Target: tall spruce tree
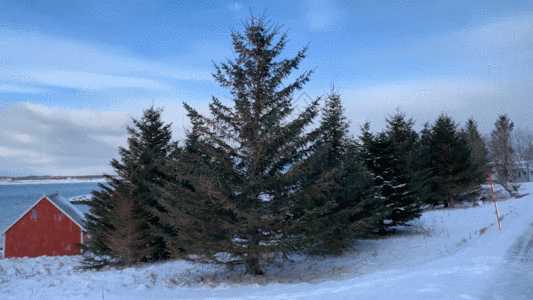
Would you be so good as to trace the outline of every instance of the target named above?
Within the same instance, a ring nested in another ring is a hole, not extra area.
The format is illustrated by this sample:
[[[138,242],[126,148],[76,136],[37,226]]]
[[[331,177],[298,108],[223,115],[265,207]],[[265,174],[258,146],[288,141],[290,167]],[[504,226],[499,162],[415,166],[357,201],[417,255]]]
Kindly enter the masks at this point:
[[[101,191],[92,191],[93,197],[92,201],[86,203],[91,207],[90,213],[87,217],[87,226],[90,238],[81,248],[89,251],[96,255],[118,255],[113,246],[121,242],[116,239],[120,236],[116,222],[117,214],[121,213],[119,208],[127,201],[133,209],[128,211],[129,217],[145,220],[139,228],[143,233],[144,241],[138,243],[153,251],[149,254],[153,257],[159,258],[165,256],[166,248],[164,241],[161,237],[161,231],[168,230],[158,222],[158,217],[153,215],[153,211],[162,209],[157,202],[157,186],[162,185],[167,175],[161,171],[161,164],[177,150],[177,144],[171,141],[170,124],[164,125],[161,119],[162,109],[156,109],[152,107],[144,111],[141,120],[132,119],[134,127],[127,127],[130,136],[128,140],[128,148],[119,147],[120,160],[112,159],[110,163],[118,176],[106,175],[107,184],[99,184]],[[131,187],[136,189],[134,195],[126,197],[118,192]],[[85,263],[89,266],[99,266],[103,264],[90,258]],[[109,240],[110,235],[114,237],[113,241]]]
[[[400,175],[399,178],[403,178],[406,190],[403,195],[398,196],[397,209],[398,213],[391,216],[392,224],[396,225],[401,224],[405,225],[407,221],[420,217],[421,213],[421,206],[425,201],[429,194],[428,179],[430,175],[429,170],[424,168],[420,168],[420,164],[422,153],[422,149],[420,138],[418,134],[413,128],[415,124],[412,119],[407,119],[403,113],[399,111],[385,120],[387,123],[385,133],[387,137],[392,143],[395,154],[395,167]]]
[[[481,184],[485,183],[487,179],[487,175],[490,171],[489,162],[489,153],[487,149],[486,144],[479,132],[477,126],[477,122],[471,118],[468,119],[462,132],[467,143],[471,151],[472,159],[473,163],[475,166],[476,170],[473,175],[478,183]]]
[[[185,104],[196,135],[197,154],[184,153],[185,158],[169,164],[170,172],[177,180],[169,181],[162,191],[160,202],[167,212],[159,216],[162,223],[175,228],[174,234],[164,236],[174,256],[221,263],[218,254],[223,253],[229,254],[233,263],[244,263],[249,274],[262,274],[261,263],[271,255],[307,249],[307,245],[321,243],[316,240],[310,241],[307,237],[319,235],[320,223],[309,234],[298,234],[295,229],[314,208],[301,195],[310,191],[309,177],[317,174],[308,174],[307,164],[301,164],[301,160],[317,158],[313,154],[319,148],[320,130],[305,131],[318,114],[319,99],[315,100],[301,113],[290,118],[294,112],[292,95],[308,81],[312,71],[305,72],[290,83],[284,84],[285,80],[304,58],[307,46],[292,59],[277,60],[286,44],[287,38],[285,34],[274,44],[274,40],[278,35],[279,27],[271,26],[262,18],[251,17],[245,28],[244,34],[232,32],[235,60],[216,65],[215,79],[223,86],[230,89],[234,106],[229,108],[214,97],[210,106],[212,117],[204,117]],[[334,201],[326,200],[327,205],[338,206]],[[326,225],[322,230],[331,230]]]
[[[495,123],[495,129],[491,132],[490,149],[490,156],[493,163],[496,174],[495,181],[499,184],[511,195],[516,194],[509,183],[513,182],[513,173],[516,161],[515,162],[516,157],[514,151],[511,138],[514,127],[514,123],[505,115],[500,115],[498,119]]]
[[[472,158],[471,151],[463,135],[457,130],[457,126],[449,116],[441,115],[432,127],[429,143],[429,167],[433,178],[432,185],[431,198],[433,203],[444,203],[446,207],[454,207],[455,200],[463,194],[470,191],[479,185],[479,181],[476,176],[477,166],[473,163]]]
[[[345,118],[340,96],[333,91],[327,97],[319,129],[320,137],[315,146],[315,150],[310,156],[298,163],[292,171],[299,176],[301,192],[294,195],[293,199],[299,208],[293,222],[287,228],[287,233],[291,236],[299,239],[301,245],[305,245],[309,254],[340,254],[354,239],[366,236],[370,231],[376,227],[379,221],[385,214],[386,208],[382,206],[379,198],[375,198],[371,184],[370,173],[366,171],[361,161],[355,141],[348,137],[348,123]]]

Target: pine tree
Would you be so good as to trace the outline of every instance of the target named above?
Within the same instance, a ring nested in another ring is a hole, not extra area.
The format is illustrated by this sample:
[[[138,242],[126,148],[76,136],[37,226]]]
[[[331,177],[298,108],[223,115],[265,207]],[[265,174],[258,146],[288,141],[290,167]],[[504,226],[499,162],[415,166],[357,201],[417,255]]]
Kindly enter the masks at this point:
[[[425,174],[425,185],[426,192],[425,203],[429,205],[438,205],[439,200],[431,196],[434,192],[436,186],[435,177],[433,176],[433,172],[431,156],[431,152],[432,132],[431,126],[427,121],[423,126],[423,128],[420,132],[419,137],[420,135],[419,143],[417,159],[414,163],[415,169]]]
[[[441,115],[436,121],[431,130],[429,149],[429,157],[431,173],[433,180],[431,199],[435,203],[444,203],[445,207],[454,206],[455,199],[462,194],[472,190],[479,185],[478,179],[475,177],[477,169],[472,160],[472,156],[469,148],[463,136],[457,131],[457,125],[453,122],[451,118],[445,115]]]
[[[495,123],[495,129],[491,132],[490,149],[490,156],[494,166],[496,173],[495,181],[503,187],[510,195],[514,195],[516,193],[509,184],[509,183],[513,181],[513,171],[515,167],[515,157],[514,150],[512,147],[511,135],[514,128],[514,123],[505,115],[500,115],[498,119]]]
[[[107,238],[104,232],[109,229],[113,229],[111,223],[112,219],[111,212],[113,208],[112,201],[114,190],[120,185],[119,180],[112,176],[108,175],[104,175],[108,184],[99,183],[100,191],[92,191],[92,198],[90,202],[83,203],[91,207],[90,214],[85,215],[86,220],[85,224],[88,232],[88,239],[82,244],[75,245],[82,250],[85,257],[82,263],[84,268],[99,268],[105,266],[108,262],[105,260],[95,258],[111,254],[111,250],[108,246]]]
[[[143,206],[136,197],[138,189],[132,182],[137,174],[136,170],[138,166],[129,165],[130,170],[127,174],[131,178],[124,178],[120,185],[114,191],[112,207],[109,216],[109,223],[110,227],[103,229],[103,233],[106,239],[106,245],[109,249],[110,256],[122,263],[130,267],[135,263],[141,261],[148,255],[153,253],[153,247],[147,247],[147,242],[150,236],[149,228],[146,225],[150,219],[144,212]]]
[[[393,214],[388,217],[392,220],[391,225],[405,225],[406,222],[421,216],[421,206],[425,201],[429,194],[428,181],[430,174],[428,169],[421,168],[420,165],[422,147],[418,133],[413,128],[415,122],[411,119],[407,119],[403,113],[398,112],[386,120],[387,124],[385,132],[386,137],[390,142],[392,146],[393,158],[391,165],[397,175],[396,182],[402,187],[393,194],[396,201],[393,207]]]
[[[365,169],[361,162],[356,143],[348,135],[348,123],[345,118],[339,94],[332,92],[327,98],[319,128],[320,137],[315,146],[316,151],[297,165],[292,171],[300,177],[301,193],[295,194],[293,200],[299,208],[298,215],[294,217],[295,222],[286,228],[290,236],[299,239],[301,245],[304,245],[310,254],[340,254],[354,239],[367,236],[370,231],[376,227],[381,217],[385,216],[385,210],[381,205],[380,198],[375,198],[371,185],[370,174]]]
[[[477,122],[471,118],[467,120],[463,133],[465,139],[468,145],[471,150],[472,160],[476,168],[476,172],[474,174],[477,183],[481,184],[485,183],[487,179],[487,175],[490,171],[489,162],[489,154],[485,142],[478,131],[477,126]]]
[[[344,114],[344,109],[342,105],[341,99],[339,94],[333,90],[328,96],[323,111],[320,127],[318,130],[321,134],[321,137],[317,143],[326,149],[328,153],[327,158],[328,162],[332,162],[341,158],[346,153],[348,142],[348,132],[349,124]]]
[[[157,187],[163,186],[164,181],[168,179],[167,174],[162,171],[162,166],[168,158],[172,159],[178,150],[177,143],[172,142],[171,123],[165,124],[161,119],[161,115],[164,109],[155,109],[153,106],[148,109],[144,110],[141,120],[132,119],[134,127],[127,127],[130,134],[128,141],[129,149],[120,149],[122,160],[122,164],[115,160],[110,164],[117,170],[127,168],[128,162],[126,158],[130,156],[132,162],[140,167],[137,175],[132,178],[132,182],[137,188],[136,193],[136,197],[142,205],[141,208],[148,221],[147,222],[151,232],[148,237],[150,247],[154,251],[149,255],[155,259],[159,259],[168,257],[168,253],[164,241],[161,237],[161,233],[170,230],[159,222],[158,217],[154,215],[153,210],[162,210],[157,201],[159,197]]]
[[[170,158],[177,150],[177,144],[171,142],[170,124],[164,125],[160,118],[162,110],[151,107],[143,112],[141,120],[132,119],[134,127],[126,127],[130,135],[128,139],[128,148],[119,147],[120,160],[112,159],[110,163],[118,176],[106,175],[107,184],[99,184],[101,191],[93,191],[93,200],[87,203],[92,208],[87,218],[87,227],[90,237],[86,244],[79,246],[85,251],[89,251],[95,255],[118,255],[113,245],[121,242],[117,240],[111,241],[110,236],[117,238],[121,234],[117,232],[121,229],[116,227],[117,214],[121,214],[115,204],[123,205],[125,201],[134,201],[128,204],[135,208],[128,211],[130,217],[142,220],[148,220],[139,228],[143,233],[143,244],[152,251],[151,256],[159,258],[165,255],[166,247],[161,236],[161,231],[168,231],[168,228],[160,224],[153,211],[162,209],[157,202],[158,194],[158,186],[168,179],[166,174],[162,172],[162,164],[166,158]],[[117,197],[124,197],[116,191],[122,191],[132,186],[136,188],[134,196],[118,201]],[[88,257],[84,264],[88,267],[99,267],[106,262],[100,262]],[[136,166],[134,175],[132,171],[132,166]]]
[[[375,187],[376,195],[381,201],[381,205],[386,208],[386,213],[380,221],[379,233],[384,234],[387,227],[402,225],[411,220],[421,216],[421,205],[424,200],[420,180],[416,177],[418,173],[413,169],[410,160],[414,155],[414,149],[416,149],[417,135],[412,129],[412,121],[406,122],[403,116],[399,114],[388,120],[387,131],[374,135],[370,134],[368,124],[363,128],[362,139],[364,152],[363,156],[367,167],[373,175],[373,186]],[[408,138],[411,138],[411,148],[407,147]]]
[[[320,129],[304,132],[318,114],[319,98],[312,102],[304,111],[293,118],[292,95],[308,82],[312,71],[305,72],[293,82],[284,85],[284,81],[305,57],[307,46],[292,59],[276,60],[285,46],[287,37],[283,35],[274,43],[280,27],[270,26],[261,18],[252,17],[245,27],[244,35],[232,31],[235,60],[215,66],[216,70],[214,77],[222,86],[230,89],[234,106],[229,108],[214,97],[210,106],[212,117],[204,117],[185,103],[196,137],[189,135],[188,140],[195,143],[197,153],[183,152],[183,158],[169,164],[169,172],[176,180],[166,183],[159,203],[168,211],[159,217],[164,224],[175,228],[175,234],[164,236],[174,256],[216,262],[222,262],[219,258],[220,253],[230,254],[232,263],[244,263],[249,274],[262,274],[261,265],[271,255],[307,250],[306,246],[310,244],[306,237],[322,233],[316,232],[299,235],[294,230],[300,222],[306,222],[303,218],[311,216],[308,205],[300,195],[307,193],[312,186],[309,178],[318,174],[307,174],[309,164],[301,164],[302,159],[325,159],[312,154],[319,148]],[[336,202],[329,199],[324,202],[336,206]],[[323,204],[319,209],[329,210]],[[324,225],[324,230],[332,229]],[[336,151],[330,151],[333,156]]]

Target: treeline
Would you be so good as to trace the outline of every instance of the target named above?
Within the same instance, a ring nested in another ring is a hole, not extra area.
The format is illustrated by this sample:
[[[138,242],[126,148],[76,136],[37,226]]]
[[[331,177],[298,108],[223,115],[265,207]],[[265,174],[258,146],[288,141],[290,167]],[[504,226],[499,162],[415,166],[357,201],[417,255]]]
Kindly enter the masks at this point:
[[[292,95],[308,82],[313,71],[304,72],[289,83],[284,82],[305,57],[307,46],[292,59],[278,59],[287,42],[285,33],[276,40],[280,27],[271,26],[261,18],[252,17],[245,27],[244,33],[232,32],[235,60],[216,65],[215,79],[224,87],[229,88],[234,105],[228,108],[214,96],[210,105],[211,117],[203,116],[184,102],[192,126],[182,144],[173,141],[169,124],[164,124],[161,119],[162,110],[151,107],[129,129],[128,148],[119,147],[120,160],[112,159],[111,164],[118,176],[107,176],[107,184],[100,184],[101,191],[94,191],[87,222],[90,238],[84,245],[78,245],[86,252],[85,267],[100,267],[111,262],[131,265],[140,261],[174,258],[223,264],[244,264],[248,274],[262,275],[261,265],[295,252],[313,255],[339,254],[355,239],[384,233],[392,226],[403,225],[420,216],[424,206],[442,204],[450,206],[485,182],[489,168],[489,152],[472,119],[462,129],[448,116],[442,115],[432,124],[426,124],[420,134],[413,129],[414,122],[399,112],[387,118],[387,127],[380,133],[371,133],[369,124],[364,125],[357,139],[348,135],[350,123],[345,117],[340,95],[333,90],[325,97],[316,99],[300,113],[295,112]],[[506,116],[502,116],[496,125],[512,126]],[[493,141],[502,131],[497,127]],[[318,121],[315,130],[309,127]]]

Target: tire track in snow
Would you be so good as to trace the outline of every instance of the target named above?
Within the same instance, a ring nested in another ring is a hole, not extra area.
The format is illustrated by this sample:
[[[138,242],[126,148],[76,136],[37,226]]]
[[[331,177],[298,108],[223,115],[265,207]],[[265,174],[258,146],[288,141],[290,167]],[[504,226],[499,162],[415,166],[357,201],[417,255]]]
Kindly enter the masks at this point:
[[[509,250],[507,256],[508,260],[503,270],[490,286],[486,289],[482,299],[511,299],[515,300],[524,299],[532,299],[533,295],[533,223],[531,223],[527,230],[520,236]]]

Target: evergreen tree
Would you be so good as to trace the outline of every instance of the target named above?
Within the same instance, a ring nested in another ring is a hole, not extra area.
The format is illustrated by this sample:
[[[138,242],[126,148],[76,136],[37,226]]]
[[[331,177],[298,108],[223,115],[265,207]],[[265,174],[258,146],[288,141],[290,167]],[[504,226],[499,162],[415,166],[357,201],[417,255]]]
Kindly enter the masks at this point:
[[[90,237],[86,244],[80,246],[83,250],[87,250],[96,255],[119,255],[111,246],[121,242],[117,240],[111,241],[110,236],[117,238],[119,235],[116,221],[117,215],[121,213],[117,205],[123,205],[127,199],[134,209],[128,211],[131,217],[141,220],[146,220],[139,229],[143,232],[143,244],[149,249],[154,250],[149,254],[158,258],[165,255],[166,247],[160,233],[169,229],[158,222],[158,218],[154,216],[153,211],[162,209],[157,202],[158,195],[155,187],[159,186],[168,179],[166,174],[161,171],[164,159],[172,157],[173,153],[177,151],[177,144],[171,142],[170,124],[164,125],[160,118],[162,110],[151,108],[144,110],[141,120],[132,119],[135,127],[126,127],[130,135],[128,139],[128,148],[119,147],[119,154],[122,160],[112,159],[110,164],[117,173],[116,177],[106,175],[107,184],[98,184],[102,191],[93,191],[93,200],[87,203],[92,208],[87,218],[87,227]],[[125,198],[120,201],[116,199],[124,196],[117,192],[135,186],[134,196]],[[89,267],[98,267],[104,264],[89,257],[84,264]],[[132,166],[135,166],[135,173],[132,174]]]
[[[472,155],[463,135],[458,132],[456,124],[447,115],[441,115],[436,121],[431,130],[431,134],[429,148],[429,155],[431,174],[433,178],[432,191],[431,198],[434,203],[444,203],[446,208],[449,206],[454,207],[454,200],[462,194],[471,190],[479,185],[479,181],[476,177],[477,168],[472,161]]]
[[[382,206],[386,208],[386,215],[380,220],[379,231],[382,235],[387,227],[406,224],[406,222],[421,216],[421,204],[424,200],[421,185],[422,180],[417,178],[418,173],[413,169],[410,160],[414,155],[418,138],[416,132],[412,131],[412,120],[406,121],[400,113],[388,120],[387,131],[372,136],[368,131],[368,125],[364,127],[362,137],[364,152],[363,157],[366,162],[366,166],[373,175],[373,185],[376,189],[377,197],[381,199]],[[411,148],[407,147],[408,138],[411,138]]]
[[[429,205],[438,205],[438,200],[431,196],[433,194],[435,185],[435,177],[433,177],[432,163],[431,158],[431,149],[432,131],[431,126],[427,121],[423,126],[423,128],[420,132],[419,137],[420,135],[419,143],[417,159],[414,163],[416,169],[421,172],[425,172],[425,185],[426,192],[425,203]]]
[[[496,174],[495,180],[499,184],[511,195],[515,194],[509,183],[513,181],[513,171],[515,167],[515,157],[514,150],[512,147],[511,135],[514,128],[514,123],[505,115],[500,115],[498,119],[495,123],[495,129],[491,132],[490,149],[490,156],[493,163]]]
[[[130,267],[135,263],[141,261],[148,255],[153,253],[152,247],[147,247],[147,242],[150,236],[150,233],[146,225],[150,218],[144,212],[143,206],[136,197],[138,187],[131,182],[135,180],[137,166],[129,165],[130,170],[126,175],[130,178],[124,178],[120,185],[114,191],[112,207],[109,216],[109,223],[110,227],[103,229],[103,233],[106,239],[106,245],[109,249],[110,256]]]
[[[215,66],[217,72],[213,75],[221,85],[230,89],[234,106],[229,108],[214,97],[210,106],[212,117],[201,116],[190,105],[184,104],[196,135],[197,154],[184,153],[184,158],[169,164],[170,174],[179,180],[169,181],[163,190],[160,202],[167,212],[160,216],[161,222],[175,228],[175,233],[164,236],[174,256],[216,262],[221,262],[216,254],[228,253],[234,263],[244,263],[249,274],[262,274],[260,264],[271,255],[302,250],[321,241],[308,242],[305,234],[298,235],[296,229],[313,208],[301,195],[308,192],[311,187],[309,178],[317,174],[307,174],[310,163],[302,164],[302,160],[310,159],[320,160],[327,156],[316,156],[312,154],[320,148],[320,129],[304,132],[318,114],[319,99],[315,100],[301,113],[291,120],[293,93],[299,90],[308,81],[312,71],[303,73],[293,82],[284,85],[284,81],[305,57],[307,46],[292,59],[276,60],[286,45],[286,34],[274,43],[280,27],[269,26],[262,18],[252,18],[245,26],[244,35],[232,31],[235,60]],[[332,206],[338,205],[328,197],[325,203]],[[320,234],[314,231],[322,224],[315,224],[315,228],[309,234]],[[322,230],[331,230],[326,225]],[[192,134],[188,139],[192,142]],[[330,151],[333,156],[336,151]]]
[[[298,214],[291,219],[296,220],[287,227],[287,232],[292,238],[297,238],[310,254],[340,254],[354,239],[366,236],[370,231],[376,227],[378,222],[385,214],[385,208],[381,206],[380,198],[375,198],[371,184],[370,175],[361,163],[357,147],[353,139],[347,137],[349,124],[345,119],[340,96],[333,91],[327,98],[319,128],[320,137],[315,146],[316,150],[308,157],[300,162],[292,171],[299,176],[301,192],[293,195],[293,201],[298,204]]]
[[[425,201],[429,194],[428,179],[431,173],[428,169],[421,167],[420,163],[422,154],[422,147],[419,135],[413,128],[415,122],[411,119],[407,119],[403,113],[398,112],[387,119],[387,124],[385,132],[384,132],[393,145],[394,159],[393,167],[397,170],[399,184],[405,184],[405,191],[400,194],[396,193],[397,203],[396,201],[395,213],[390,217],[393,225],[404,224],[410,220],[420,217],[421,213],[421,206]]]
[[[467,120],[466,125],[463,132],[464,137],[468,145],[471,150],[472,159],[473,163],[476,167],[476,171],[474,174],[476,181],[480,184],[485,183],[487,179],[487,175],[490,171],[489,162],[489,154],[485,142],[478,131],[477,126],[477,122],[471,118]]]
[[[114,190],[120,185],[120,181],[116,178],[109,175],[105,174],[107,184],[99,183],[100,191],[92,191],[92,197],[91,201],[83,203],[91,207],[90,214],[85,215],[86,220],[85,225],[88,232],[88,239],[82,244],[75,245],[84,252],[83,268],[99,268],[105,266],[108,262],[104,260],[96,258],[110,254],[111,250],[108,246],[106,235],[103,233],[107,230],[113,230],[111,223],[112,217],[111,213],[113,208],[112,201]]]
[[[148,109],[144,110],[141,120],[132,119],[135,127],[127,127],[130,134],[128,141],[129,149],[120,148],[122,163],[114,159],[111,163],[115,170],[121,170],[127,168],[130,161],[139,167],[138,173],[132,179],[132,184],[136,186],[136,194],[135,196],[142,205],[141,209],[147,218],[147,223],[150,229],[150,233],[148,237],[150,247],[154,251],[149,255],[155,259],[166,258],[169,254],[160,232],[171,230],[159,222],[158,217],[154,215],[153,210],[162,210],[157,201],[159,197],[157,188],[163,185],[166,179],[168,181],[168,175],[162,171],[162,166],[168,158],[174,159],[179,148],[176,143],[171,141],[172,135],[170,128],[172,124],[164,124],[161,119],[162,109],[155,109],[153,106]],[[127,176],[127,172],[121,171]]]
[[[333,162],[340,159],[346,152],[348,145],[348,132],[349,124],[344,114],[344,108],[343,110],[341,99],[339,94],[332,90],[332,91],[328,96],[323,111],[322,118],[319,130],[320,134],[320,138],[317,144],[328,150],[327,158],[328,162]]]

